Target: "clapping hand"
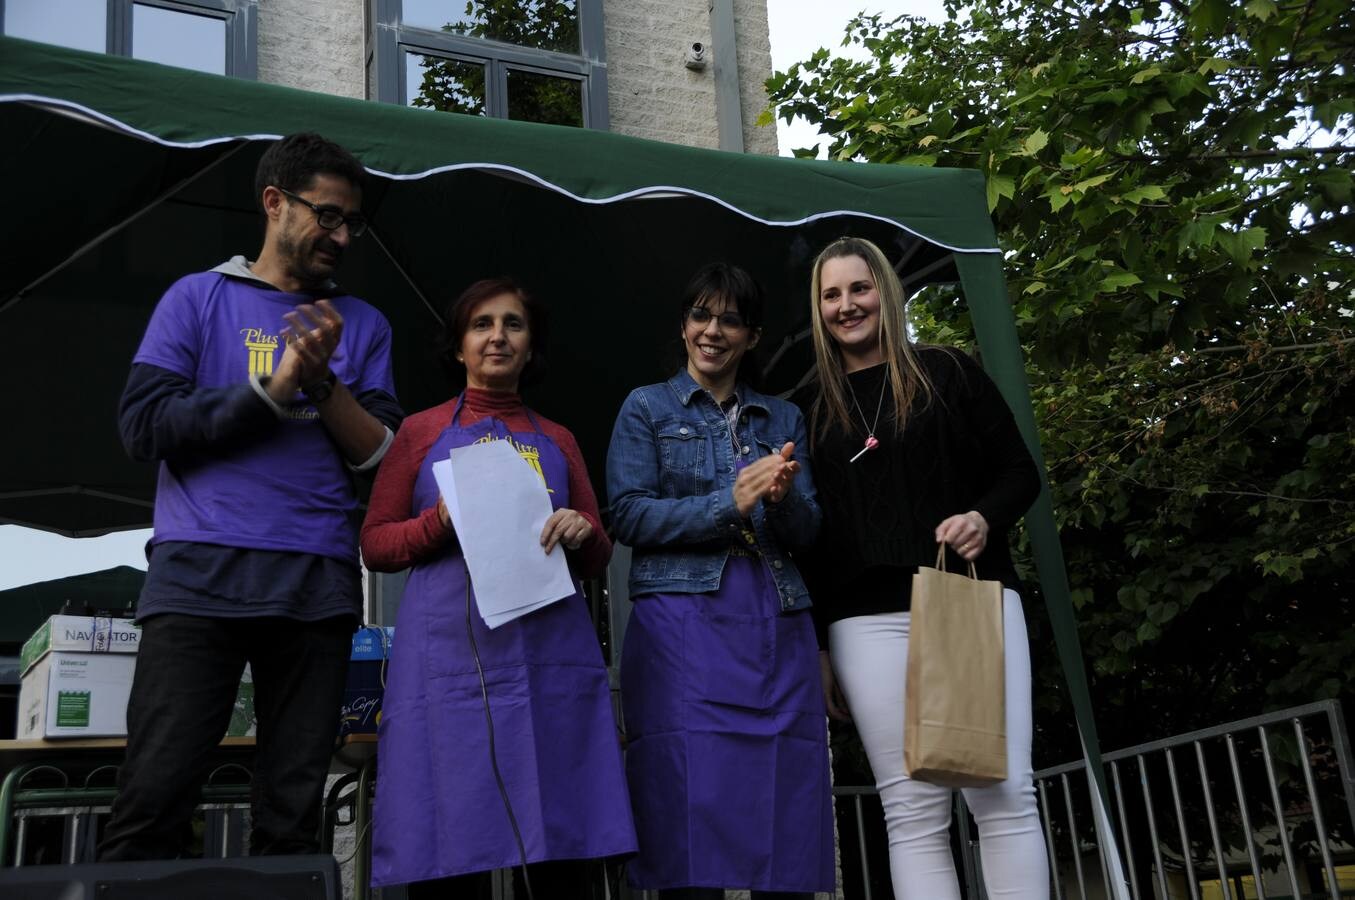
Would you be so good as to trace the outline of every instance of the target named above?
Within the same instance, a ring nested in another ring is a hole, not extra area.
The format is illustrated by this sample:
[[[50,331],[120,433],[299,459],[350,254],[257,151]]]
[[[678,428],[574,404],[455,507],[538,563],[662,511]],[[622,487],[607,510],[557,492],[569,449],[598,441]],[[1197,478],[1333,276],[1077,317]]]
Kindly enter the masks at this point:
[[[733,489],[734,502],[741,516],[747,518],[758,501],[765,499],[771,503],[779,502],[789,491],[800,468],[800,464],[792,458],[795,447],[794,442],[787,442],[779,452],[759,459],[742,469],[737,476]]]
[[[324,378],[329,366],[329,362],[339,342],[344,324],[341,316],[329,300],[321,299],[315,304],[302,304],[284,315],[289,327],[283,332],[286,342],[283,363],[287,363],[287,353],[296,355],[300,367],[299,380],[300,385],[309,385]]]

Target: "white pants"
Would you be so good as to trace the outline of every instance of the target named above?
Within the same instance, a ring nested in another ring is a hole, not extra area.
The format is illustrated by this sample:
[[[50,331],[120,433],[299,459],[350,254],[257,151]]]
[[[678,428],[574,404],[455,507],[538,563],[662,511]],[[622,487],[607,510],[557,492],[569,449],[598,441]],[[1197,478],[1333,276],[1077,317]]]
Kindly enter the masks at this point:
[[[896,900],[959,900],[960,892],[949,841],[952,801],[950,789],[907,778],[903,766],[903,710],[910,614],[905,612],[847,618],[830,625],[830,654],[833,667],[866,750],[882,800],[889,838],[891,877]],[[1049,899],[1048,859],[1034,791],[1031,747],[1033,733],[1029,647],[1020,599],[1013,590],[1004,591],[1004,612],[1008,780],[991,786],[962,790],[978,826],[984,883],[991,898]]]

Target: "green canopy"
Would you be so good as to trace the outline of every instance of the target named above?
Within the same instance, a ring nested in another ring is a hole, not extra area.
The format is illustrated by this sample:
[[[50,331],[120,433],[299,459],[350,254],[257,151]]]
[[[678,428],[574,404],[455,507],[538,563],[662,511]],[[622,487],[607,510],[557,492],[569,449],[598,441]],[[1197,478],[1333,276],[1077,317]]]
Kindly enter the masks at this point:
[[[0,37],[0,164],[8,175],[9,212],[0,224],[7,263],[0,269],[0,326],[5,336],[0,372],[7,384],[12,437],[0,473],[0,520],[79,536],[148,524],[155,470],[127,461],[118,443],[114,419],[122,381],[154,303],[173,279],[259,247],[260,229],[251,189],[253,169],[268,139],[299,130],[317,130],[352,150],[375,176],[363,203],[373,228],[351,251],[340,274],[345,288],[380,307],[393,326],[397,390],[406,409],[416,410],[446,399],[448,388],[430,350],[442,306],[474,278],[514,274],[551,309],[550,378],[528,393],[533,405],[574,430],[597,481],[614,414],[632,386],[666,377],[678,360],[663,353],[678,337],[677,292],[697,266],[717,258],[737,261],[764,282],[771,302],[763,339],[770,389],[790,390],[810,369],[808,271],[816,249],[844,233],[870,237],[887,250],[907,283],[959,282],[973,316],[985,366],[998,383],[1038,461],[1042,459],[982,176],[976,171],[795,160],[694,149],[600,132],[454,115],[309,93]],[[1095,730],[1052,510],[1046,491],[1026,520],[1085,744],[1096,754]]]

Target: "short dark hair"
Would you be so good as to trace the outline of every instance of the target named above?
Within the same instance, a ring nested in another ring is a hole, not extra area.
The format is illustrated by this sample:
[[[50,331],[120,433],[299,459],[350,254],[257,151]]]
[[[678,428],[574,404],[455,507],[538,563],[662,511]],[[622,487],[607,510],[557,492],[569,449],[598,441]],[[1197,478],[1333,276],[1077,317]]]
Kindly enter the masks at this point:
[[[688,310],[695,306],[705,306],[715,300],[721,300],[738,312],[748,326],[754,329],[760,328],[763,322],[764,296],[760,284],[743,268],[724,262],[716,262],[705,265],[694,274],[687,284],[682,296],[681,319],[685,322]]]
[[[317,175],[330,175],[343,178],[359,189],[365,188],[368,174],[359,161],[348,151],[339,145],[313,132],[303,132],[289,135],[277,140],[265,151],[256,169],[255,186],[255,199],[262,209],[262,195],[265,188],[271,185],[298,194],[311,188]]]
[[[464,365],[456,359],[475,307],[480,303],[503,294],[514,295],[521,303],[526,315],[530,341],[531,357],[525,365],[520,377],[520,385],[530,384],[543,376],[546,367],[547,321],[545,309],[515,280],[507,275],[479,280],[469,286],[447,306],[443,318],[443,327],[437,342],[439,359],[456,384],[464,384]]]
[[[695,306],[707,306],[714,302],[723,301],[726,308],[737,312],[751,330],[760,329],[764,320],[764,292],[758,281],[744,269],[726,262],[716,262],[705,265],[690,278],[682,295],[681,322],[685,330],[688,311]],[[761,361],[753,348],[749,348],[740,361],[737,378],[755,389],[761,384]]]

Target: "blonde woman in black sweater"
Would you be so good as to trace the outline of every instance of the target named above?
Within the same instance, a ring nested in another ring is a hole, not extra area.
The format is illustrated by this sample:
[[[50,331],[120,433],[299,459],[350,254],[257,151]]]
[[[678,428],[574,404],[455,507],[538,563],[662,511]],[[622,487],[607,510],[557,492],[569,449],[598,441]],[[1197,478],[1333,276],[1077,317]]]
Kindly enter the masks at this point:
[[[830,714],[856,721],[880,791],[889,835],[892,883],[897,900],[944,900],[960,896],[949,843],[951,799],[947,788],[908,779],[903,772],[903,700],[908,641],[911,574],[935,560],[938,542],[947,544],[952,567],[973,560],[981,577],[1004,583],[1009,775],[1007,782],[963,792],[978,825],[985,883],[991,898],[1048,898],[1047,857],[1033,789],[1030,662],[1026,629],[1006,534],[1039,494],[1039,474],[995,385],[975,362],[958,350],[912,344],[907,335],[903,287],[883,252],[865,239],[843,238],[826,247],[815,261],[812,276],[813,329],[819,379],[797,398],[808,415],[813,463],[824,519],[820,539],[804,568],[819,627],[824,686]]]

